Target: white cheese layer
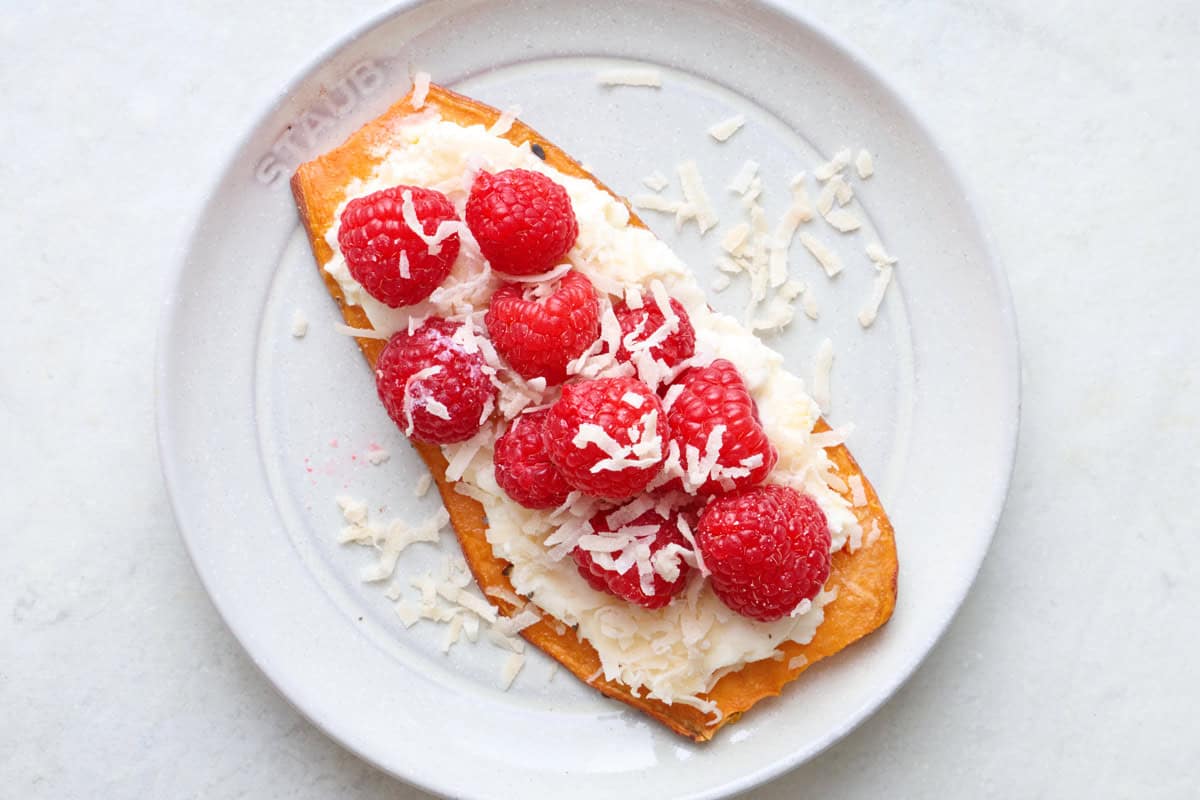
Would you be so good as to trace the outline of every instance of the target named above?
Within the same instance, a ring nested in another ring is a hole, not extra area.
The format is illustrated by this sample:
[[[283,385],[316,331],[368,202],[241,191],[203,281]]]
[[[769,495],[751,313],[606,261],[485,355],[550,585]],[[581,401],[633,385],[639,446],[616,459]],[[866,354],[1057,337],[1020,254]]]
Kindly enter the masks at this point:
[[[783,369],[781,357],[730,316],[711,311],[693,274],[652,232],[630,224],[627,207],[589,181],[563,175],[532,154],[527,144],[517,147],[477,126],[465,127],[423,115],[397,127],[395,143],[369,180],[350,185],[346,200],[399,184],[427,186],[445,192],[461,214],[477,170],[530,169],[545,173],[568,189],[579,224],[579,236],[567,260],[594,283],[599,293],[620,297],[633,284],[649,298],[652,280],[661,281],[670,295],[684,306],[697,333],[697,353],[703,361],[723,357],[737,365],[758,405],[762,423],[781,458],[767,481],[792,486],[815,497],[829,520],[834,551],[863,537],[849,504],[830,487],[832,465],[822,447],[831,442],[828,433],[813,440],[812,428],[821,413],[800,379]],[[649,611],[588,587],[569,556],[555,561],[544,541],[560,527],[548,512],[526,509],[509,500],[493,479],[492,445],[501,423],[467,443],[443,447],[456,473],[461,469],[461,489],[484,504],[489,522],[488,537],[496,555],[513,564],[510,578],[516,590],[555,617],[574,627],[599,653],[606,679],[621,681],[665,701],[693,703],[723,675],[747,663],[774,656],[781,641],[809,642],[824,618],[824,606],[835,599],[832,592],[823,592],[802,612],[768,624],[750,620],[727,609],[694,570],[688,590],[664,609]],[[339,282],[349,302],[362,305],[375,328],[389,334],[432,314],[478,321],[500,280],[490,272],[466,230],[451,277],[427,302],[393,311],[370,298],[352,278],[338,249],[336,224],[326,235],[335,255],[325,269]],[[503,377],[499,407],[509,419],[524,405],[553,402],[558,392]]]

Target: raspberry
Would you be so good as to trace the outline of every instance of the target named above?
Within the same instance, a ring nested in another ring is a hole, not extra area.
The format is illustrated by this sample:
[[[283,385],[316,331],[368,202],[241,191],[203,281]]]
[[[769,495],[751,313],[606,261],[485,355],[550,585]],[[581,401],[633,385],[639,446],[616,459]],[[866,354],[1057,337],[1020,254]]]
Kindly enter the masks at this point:
[[[567,379],[567,365],[597,339],[600,331],[598,302],[595,290],[590,281],[579,272],[570,271],[559,281],[556,288],[547,284],[531,287],[519,284],[507,284],[494,293],[485,320],[489,336],[499,354],[515,372],[527,379],[545,377],[548,385],[557,385]],[[552,292],[540,298],[536,296],[540,290]]]
[[[417,441],[441,444],[463,441],[479,431],[495,403],[496,389],[487,373],[484,359],[478,351],[470,353],[452,337],[462,324],[433,316],[411,335],[404,331],[392,335],[376,364],[377,390],[390,417],[409,437]],[[433,374],[414,377],[425,370],[438,370]]]
[[[578,225],[567,191],[547,176],[530,170],[514,169],[494,174],[480,172],[472,187],[465,211],[466,222],[482,253],[495,270],[513,275],[531,275],[545,272],[556,266],[572,246],[578,233]]]
[[[766,485],[740,490],[712,499],[697,524],[696,538],[715,593],[730,609],[744,616],[767,622],[786,616],[804,600],[815,598],[830,574],[830,535],[825,516],[813,498],[785,486]]]
[[[622,343],[617,356],[620,361],[630,361],[632,356],[625,342],[636,330],[631,342],[636,348],[648,340],[659,342],[648,349],[651,358],[665,362],[668,367],[673,367],[693,355],[695,350],[695,331],[686,312],[680,303],[671,298],[670,306],[679,321],[678,326],[660,341],[657,333],[667,321],[659,305],[651,301],[646,303],[639,309],[630,309],[625,302],[618,303],[613,309],[622,329]]]
[[[519,415],[503,435],[497,439],[494,452],[494,472],[497,484],[516,502],[525,507],[535,509],[553,508],[564,503],[571,488],[549,460],[543,440],[543,428],[548,411],[542,410]]]
[[[457,219],[453,206],[442,193],[429,189],[402,185],[382,190],[351,201],[342,213],[338,241],[351,275],[372,297],[393,308],[417,303],[429,296],[448,275],[459,251],[459,236],[454,232],[436,245],[428,245],[405,221],[403,211],[405,194],[409,193],[421,228],[427,236],[435,235],[441,223]]]
[[[544,430],[544,438],[550,459],[570,485],[589,495],[612,500],[626,499],[641,493],[658,471],[669,434],[659,398],[641,381],[631,378],[605,378],[565,385],[560,399],[550,408]],[[574,444],[578,436],[583,447]]]
[[[593,589],[609,593],[648,609],[657,609],[666,606],[673,597],[684,590],[692,568],[678,556],[675,560],[679,574],[670,582],[654,570],[647,578],[654,590],[652,594],[646,594],[642,589],[642,580],[637,563],[631,564],[622,572],[617,572],[613,562],[620,558],[620,552],[606,553],[594,552],[577,547],[571,552],[580,573]],[[657,531],[649,535],[636,537],[641,542],[648,542],[652,568],[654,555],[672,543],[685,549],[691,549],[677,526],[678,513],[673,513],[667,520],[651,509],[638,517],[628,526],[657,526]],[[591,519],[591,526],[597,534],[610,534],[614,531],[605,518],[612,512],[602,512]]]
[[[769,441],[759,419],[757,408],[735,366],[727,360],[717,358],[709,366],[689,368],[672,384],[683,388],[670,405],[667,417],[673,440],[678,447],[684,472],[705,458],[713,428],[724,425],[715,473],[699,479],[685,478],[684,488],[692,493],[711,494],[761,483],[776,463],[779,455]]]

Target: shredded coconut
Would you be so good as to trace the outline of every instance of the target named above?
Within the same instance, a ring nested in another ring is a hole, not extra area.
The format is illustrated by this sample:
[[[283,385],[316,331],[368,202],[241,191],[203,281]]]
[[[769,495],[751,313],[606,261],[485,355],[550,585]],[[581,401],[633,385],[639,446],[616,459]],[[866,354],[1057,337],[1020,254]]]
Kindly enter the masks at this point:
[[[800,241],[818,262],[830,279],[842,271],[843,267],[839,257],[832,249],[811,234],[802,232],[799,236]]]
[[[525,603],[524,599],[514,592],[503,586],[489,586],[484,589],[484,593],[490,597],[502,600],[516,607],[522,607]]]
[[[870,152],[865,149],[860,149],[855,160],[855,165],[858,176],[862,179],[869,179],[874,173],[874,169],[873,158]]]
[[[739,114],[713,124],[708,130],[710,136],[719,142],[725,142],[745,124],[745,119],[744,115]]]
[[[309,324],[305,316],[301,310],[297,308],[293,313],[291,327],[291,335],[296,338],[302,338],[307,334]]]
[[[788,660],[788,670],[793,671],[805,667],[808,663],[808,659],[803,655],[797,655]]]
[[[373,444],[368,447],[366,454],[366,460],[371,464],[377,466],[389,460],[391,455],[387,450],[377,445]]]
[[[516,105],[505,109],[502,113],[488,130],[489,134],[495,136],[502,136],[511,130],[513,124],[521,113],[521,107]]]
[[[348,525],[339,533],[339,542],[344,543],[355,543],[372,547],[378,552],[378,562],[364,569],[361,575],[362,580],[366,582],[382,581],[392,576],[400,554],[410,545],[419,542],[439,542],[441,530],[450,522],[445,508],[440,508],[431,516],[414,525],[400,519],[393,520],[384,526],[370,522],[366,504],[346,496],[338,496],[337,502]]]
[[[613,68],[601,70],[596,77],[601,86],[626,86],[656,88],[662,87],[662,80],[660,71],[653,68],[629,67],[625,68]]]
[[[866,506],[868,501],[862,477],[857,474],[853,474],[846,481],[851,492],[853,507],[859,507]]]
[[[571,271],[572,267],[571,263],[563,263],[546,272],[533,275],[504,275],[504,280],[510,283],[547,284],[551,284],[564,276]]]
[[[411,628],[421,617],[419,609],[412,606],[405,602],[401,602],[394,605],[394,611],[406,628]]]
[[[498,618],[497,611],[494,606],[463,588],[458,588],[450,599],[462,608],[472,613],[484,621],[491,623],[496,622]]]
[[[863,328],[869,328],[875,320],[891,279],[893,267],[886,266],[881,267],[873,283],[871,295],[867,303],[858,314],[858,321]]]
[[[750,185],[742,196],[741,203],[747,209],[751,208],[761,194],[762,190],[762,181],[760,177],[756,176],[750,181]]]
[[[750,232],[750,224],[742,222],[727,231],[721,242],[721,248],[731,255],[740,255],[743,251],[745,244]]]
[[[689,160],[678,165],[677,169],[685,202],[692,207],[692,216],[696,221],[702,235],[718,223],[718,219],[707,193],[704,188],[702,178],[695,162]]]
[[[747,192],[756,176],[759,168],[758,162],[751,160],[746,160],[731,181],[728,188],[735,194],[743,195]]]
[[[625,302],[629,309],[634,310],[640,310],[643,306],[643,300],[641,288],[634,284],[630,284],[625,288],[624,295]]]
[[[669,186],[669,179],[659,171],[655,171],[642,179],[642,183],[648,188],[655,192],[660,192]]]
[[[425,104],[430,86],[431,80],[431,76],[429,72],[419,71],[413,76],[413,87],[410,105],[415,109],[421,109]]]
[[[830,387],[830,377],[834,354],[832,342],[828,337],[821,341],[814,359],[814,366],[813,397],[824,414],[828,414],[831,408]]]
[[[457,643],[462,632],[463,626],[463,618],[461,614],[456,614],[451,620],[442,644],[441,649],[443,654],[448,653],[452,646]]]
[[[827,431],[811,433],[809,437],[809,442],[812,447],[825,448],[834,447],[844,444],[853,430],[853,425],[847,424]]]
[[[411,189],[405,189],[402,194],[401,208],[403,221],[408,228],[426,244],[429,255],[437,255],[441,250],[441,243],[451,236],[459,234],[465,227],[462,223],[456,220],[447,220],[440,222],[434,234],[430,235],[425,233],[423,226],[416,212]],[[402,262],[402,268],[407,270],[407,257]]]
[[[852,232],[861,228],[862,222],[857,215],[844,209],[834,209],[824,216],[826,221],[834,228],[843,233]]]
[[[463,442],[445,446],[443,450],[447,453],[448,461],[446,469],[446,479],[453,482],[460,480],[474,457],[483,447],[495,439],[493,427],[485,424],[475,435]]]
[[[635,409],[640,409],[645,402],[645,397],[639,393],[630,391],[625,393],[621,398],[621,402]]]
[[[414,429],[414,422],[412,414],[414,403],[413,388],[423,380],[441,373],[444,368],[440,365],[434,365],[422,369],[410,375],[406,381],[403,392],[403,401],[402,405],[404,416],[407,422],[405,432],[406,436],[411,436]],[[447,416],[442,419],[448,419],[449,415],[444,405],[432,398],[422,398],[427,411],[432,414],[439,415],[428,405],[436,403]]]
[[[814,171],[814,175],[818,180],[823,182],[828,180],[846,168],[850,164],[852,157],[851,149],[846,148],[837,152],[833,158],[827,162],[817,167]]]
[[[638,194],[632,200],[632,204],[639,209],[675,214],[683,208],[684,204],[682,201],[672,200],[661,195],[657,194]]]
[[[899,260],[891,256],[887,253],[881,244],[877,242],[866,244],[865,250],[868,257],[876,267],[892,266]]]
[[[787,280],[787,271],[788,255],[792,239],[800,223],[812,220],[812,212],[804,182],[804,176],[802,172],[792,180],[793,197],[792,202],[782,216],[776,227],[775,232],[770,244],[769,263],[769,282],[771,287],[781,287]]]
[[[740,260],[736,260],[725,256],[719,256],[716,263],[719,270],[724,273],[734,275],[744,272],[745,268]]]
[[[441,402],[433,398],[427,398],[424,403],[425,410],[432,415],[444,420],[450,420],[451,416],[447,407]]]
[[[333,328],[335,332],[355,337],[367,339],[388,340],[389,336],[373,329],[366,329],[356,328],[340,323],[334,323]]]
[[[417,497],[424,497],[427,493],[432,484],[432,476],[427,472],[419,477],[414,489],[414,495]]]
[[[501,681],[503,690],[507,691],[511,686],[518,674],[524,666],[525,658],[522,654],[516,653],[512,653],[505,661],[501,669]]]

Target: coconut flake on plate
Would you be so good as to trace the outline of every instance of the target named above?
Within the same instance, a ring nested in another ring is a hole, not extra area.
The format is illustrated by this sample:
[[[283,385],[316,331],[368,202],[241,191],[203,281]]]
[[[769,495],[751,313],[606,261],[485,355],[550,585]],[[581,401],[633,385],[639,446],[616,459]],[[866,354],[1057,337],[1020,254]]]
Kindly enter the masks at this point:
[[[308,321],[301,309],[297,308],[294,312],[292,318],[290,332],[292,337],[297,338],[303,338],[307,333],[309,325]]]
[[[685,202],[691,207],[691,213],[699,228],[702,235],[719,222],[708,195],[704,187],[702,177],[695,161],[689,160],[678,164],[677,170]]]
[[[874,323],[892,277],[893,267],[886,265],[880,268],[874,280],[870,296],[866,304],[859,313],[857,318],[862,328],[868,328]]]
[[[820,165],[814,169],[814,174],[817,179],[822,182],[827,181],[847,167],[851,163],[852,155],[850,148],[843,148],[836,153],[832,159]]]
[[[758,172],[760,166],[758,162],[751,160],[747,160],[742,165],[731,181],[728,188],[734,193],[740,195],[744,195],[749,189]]]
[[[834,354],[832,342],[828,337],[821,341],[814,359],[813,397],[823,414],[828,414],[831,406],[830,389],[830,380]]]
[[[633,67],[603,69],[598,73],[597,78],[599,85],[607,87],[622,86],[656,88],[660,88],[662,84],[661,72],[655,68]]]
[[[870,178],[874,173],[874,164],[872,154],[864,148],[859,150],[855,160],[855,165],[858,176],[863,180]]]
[[[656,170],[642,179],[642,183],[648,188],[655,192],[661,192],[669,186],[669,179],[659,171]]]
[[[843,267],[840,259],[835,251],[811,234],[805,232],[799,234],[800,241],[809,252],[817,261],[826,273],[828,277],[832,278],[842,271]]]
[[[739,114],[717,122],[708,128],[708,134],[714,139],[719,142],[725,142],[739,130],[744,126],[746,120],[744,115]]]

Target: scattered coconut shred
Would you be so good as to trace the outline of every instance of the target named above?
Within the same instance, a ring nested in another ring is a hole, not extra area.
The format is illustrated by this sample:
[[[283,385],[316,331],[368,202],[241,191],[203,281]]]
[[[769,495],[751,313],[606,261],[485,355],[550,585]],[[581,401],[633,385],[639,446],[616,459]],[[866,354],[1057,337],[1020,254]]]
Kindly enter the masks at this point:
[[[870,151],[844,148],[812,170],[818,186],[815,205],[808,192],[808,179],[803,171],[790,179],[791,202],[772,227],[760,200],[764,188],[758,161],[745,160],[726,186],[738,198],[747,218],[732,223],[721,236],[715,263],[720,273],[709,286],[714,293],[727,290],[739,273],[749,276],[750,299],[745,322],[755,332],[781,331],[794,320],[796,302],[807,318],[818,320],[821,311],[811,287],[789,275],[791,243],[796,237],[830,280],[846,269],[836,245],[803,228],[818,216],[842,236],[862,230],[863,218],[850,207],[855,195],[846,173],[850,168],[863,180],[875,174]],[[671,198],[661,193],[669,183],[657,172],[642,181],[657,194],[639,194],[631,201],[635,208],[674,215],[677,230],[693,219],[703,234],[720,222],[703,186],[703,180],[695,163],[689,160],[677,166],[684,199]],[[857,317],[864,328],[873,325],[891,274],[883,269],[897,263],[877,242],[867,245],[867,256],[879,271],[868,301]],[[746,124],[743,115],[738,115],[712,125],[706,132],[718,141],[724,141]]]
[[[632,205],[638,209],[675,215],[676,230],[681,230],[684,224],[694,220],[702,236],[719,223],[714,207],[704,185],[697,163],[689,160],[678,164],[676,169],[680,182],[683,200],[673,199],[658,193],[635,195],[632,199]],[[643,181],[657,192],[669,184],[658,172]],[[653,188],[659,185],[660,189]]]
[[[508,690],[523,667],[525,644],[516,634],[541,619],[541,614],[528,602],[514,594],[505,598],[520,610],[510,619],[499,615],[496,608],[479,594],[465,560],[457,553],[443,558],[438,568],[409,579],[411,588],[416,589],[418,596],[415,603],[405,597],[405,588],[394,581],[385,592],[402,624],[409,629],[422,619],[447,625],[440,647],[441,652],[447,653],[464,638],[476,643],[482,630],[493,645],[510,653],[500,667],[499,682],[502,689]],[[381,524],[370,521],[367,503],[345,495],[336,498],[346,524],[337,537],[342,544],[353,543],[376,550],[378,561],[363,570],[361,577],[364,582],[380,582],[393,578],[400,554],[410,546],[422,542],[439,544],[442,532],[449,526],[449,516],[444,506],[415,525],[400,519]],[[417,495],[427,492],[431,477],[426,473],[418,483]]]
[[[600,71],[597,75],[598,84],[605,87],[622,86],[656,88],[662,88],[662,78],[659,70],[652,68],[644,68],[630,67],[628,68],[613,68]]]
[[[412,95],[410,101],[412,108],[418,110],[423,107],[427,98],[431,81],[431,75],[427,72],[422,71],[416,73],[413,77],[413,86]]]
[[[308,321],[301,309],[296,309],[293,314],[290,332],[292,337],[297,338],[303,338],[307,333],[309,325]]]
[[[739,114],[721,121],[711,126],[708,130],[709,135],[718,142],[725,142],[744,126],[746,121],[744,115]]]
[[[813,396],[823,414],[828,414],[831,406],[830,387],[830,380],[834,354],[832,341],[826,337],[820,344],[814,361]]]
[[[656,171],[645,177],[642,181],[645,186],[655,192],[661,192],[669,186],[669,180],[660,171]]]

